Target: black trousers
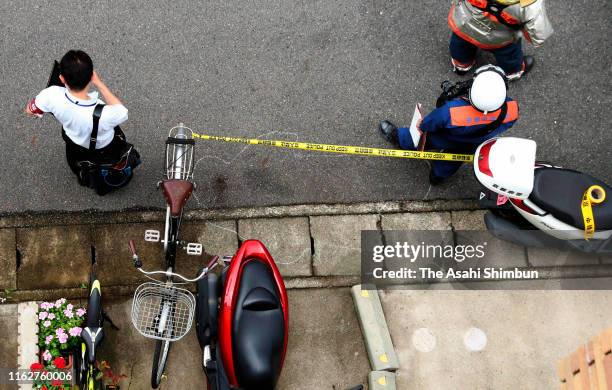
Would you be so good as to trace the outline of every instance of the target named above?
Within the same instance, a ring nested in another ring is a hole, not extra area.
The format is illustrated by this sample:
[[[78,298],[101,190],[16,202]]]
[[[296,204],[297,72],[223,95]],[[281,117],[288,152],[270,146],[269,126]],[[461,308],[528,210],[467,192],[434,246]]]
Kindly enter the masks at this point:
[[[69,167],[75,175],[79,176],[80,169],[79,164],[80,161],[90,161],[100,163],[112,163],[117,162],[124,152],[126,141],[124,133],[118,125],[115,129],[115,135],[111,143],[103,148],[90,152],[88,148],[85,148],[75,143],[68,137],[62,128],[62,138],[64,139],[66,146],[66,157]]]

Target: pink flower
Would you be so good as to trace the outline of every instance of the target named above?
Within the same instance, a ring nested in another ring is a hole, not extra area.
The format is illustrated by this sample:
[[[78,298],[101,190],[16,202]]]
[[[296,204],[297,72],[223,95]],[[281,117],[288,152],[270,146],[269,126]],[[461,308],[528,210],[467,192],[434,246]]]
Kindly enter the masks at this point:
[[[49,302],[43,302],[40,304],[40,308],[45,310],[49,309],[53,307],[53,304]]]
[[[63,333],[58,336],[59,343],[60,342],[62,344],[66,343],[68,339],[69,336],[65,333]]]
[[[48,315],[48,319],[51,320],[55,319],[55,314],[53,313],[49,313]]]
[[[74,316],[73,312],[71,310],[67,309],[66,308],[63,312],[65,316],[69,318],[73,318]]]
[[[55,307],[58,308],[60,308],[62,304],[63,304],[67,301],[66,300],[65,298],[60,298],[62,299],[58,299],[55,303]]]
[[[53,338],[53,335],[48,335],[45,339],[45,344],[48,345],[49,345]]]
[[[68,304],[67,306],[67,310],[71,310],[70,311],[73,309],[73,305],[72,304]]]
[[[45,350],[45,351],[42,356],[45,361],[50,361],[52,358],[52,356],[48,350]]]
[[[58,337],[62,334],[65,334],[65,330],[64,329],[60,327],[61,328],[56,329],[56,334]]]
[[[51,324],[52,323],[48,320],[47,320],[43,323],[44,327],[49,327]]]
[[[42,320],[46,319],[49,314],[48,312],[40,312],[38,316],[39,319]]]
[[[78,327],[74,327],[69,330],[69,334],[72,336],[80,336],[81,332],[82,332],[82,328]]]
[[[77,316],[82,317],[84,314],[85,316],[86,310],[82,308],[78,308],[80,309],[77,309],[76,314],[77,312]]]

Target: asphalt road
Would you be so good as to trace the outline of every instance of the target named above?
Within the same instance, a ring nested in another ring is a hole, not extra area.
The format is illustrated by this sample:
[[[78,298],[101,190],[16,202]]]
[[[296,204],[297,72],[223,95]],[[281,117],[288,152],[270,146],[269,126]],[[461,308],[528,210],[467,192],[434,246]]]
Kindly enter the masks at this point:
[[[415,102],[422,102],[427,110],[432,109],[442,79],[457,79],[450,71],[447,44],[447,1],[354,0],[188,1],[55,1],[51,4],[28,0],[4,3],[0,8],[1,75],[0,80],[0,152],[4,169],[0,170],[0,212],[131,208],[161,206],[163,201],[154,184],[162,177],[164,140],[170,127],[181,121],[202,133],[382,147],[387,146],[376,130],[378,121],[387,117],[399,123],[409,122]],[[582,170],[612,183],[611,86],[610,4],[606,1],[548,1],[549,15],[557,31],[541,49],[526,48],[527,53],[534,53],[538,62],[532,74],[511,87],[511,95],[521,103],[521,118],[507,135],[533,138],[539,143],[538,158]],[[479,188],[467,166],[448,184],[430,189],[425,162],[321,154],[216,143],[200,143],[197,152],[197,199],[189,205],[202,208],[311,203],[346,203],[364,201],[465,198],[473,197]],[[37,121],[23,116],[24,103],[45,86],[52,61],[71,48],[81,48],[89,52],[102,79],[127,103],[130,119],[123,128],[144,158],[130,187],[102,198],[78,185],[66,166],[59,126],[51,116]]]

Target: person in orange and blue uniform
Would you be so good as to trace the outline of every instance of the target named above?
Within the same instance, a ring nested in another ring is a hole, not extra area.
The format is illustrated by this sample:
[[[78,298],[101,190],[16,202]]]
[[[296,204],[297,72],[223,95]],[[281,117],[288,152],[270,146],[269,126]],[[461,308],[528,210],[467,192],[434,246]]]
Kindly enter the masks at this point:
[[[438,101],[438,107],[425,117],[421,122],[419,127],[426,139],[425,150],[438,150],[451,153],[473,154],[481,143],[491,138],[498,136],[513,126],[519,116],[519,110],[517,102],[507,96],[507,80],[504,72],[501,68],[491,65],[486,65],[477,70],[471,82],[464,82],[463,86],[449,96],[444,94]],[[409,128],[398,128],[389,121],[385,120],[380,123],[380,129],[387,140],[400,147],[407,150],[416,150],[418,145],[414,144]],[[432,161],[429,178],[431,184],[436,185],[453,175],[461,166],[462,162],[438,161]]]

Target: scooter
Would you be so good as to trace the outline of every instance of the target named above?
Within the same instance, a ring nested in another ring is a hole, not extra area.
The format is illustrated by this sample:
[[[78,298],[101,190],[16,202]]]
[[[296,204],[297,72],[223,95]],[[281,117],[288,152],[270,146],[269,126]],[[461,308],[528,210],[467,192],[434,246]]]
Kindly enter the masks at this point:
[[[598,254],[612,254],[612,199],[606,197],[612,197],[612,188],[602,181],[584,173],[536,161],[536,143],[532,140],[510,137],[489,139],[479,146],[475,152],[474,167],[476,178],[487,189],[480,192],[479,202],[482,207],[490,209],[485,216],[485,223],[488,230],[497,237],[521,245],[533,247],[551,247],[563,250],[576,250],[587,253]]]
[[[197,282],[196,313],[196,326],[198,340],[203,352],[202,364],[208,381],[208,390],[227,390],[231,389],[254,390],[274,389],[282,368],[287,348],[288,336],[288,299],[283,280],[271,256],[263,244],[256,240],[246,240],[233,257],[220,260],[225,265],[220,277],[212,272]]]

